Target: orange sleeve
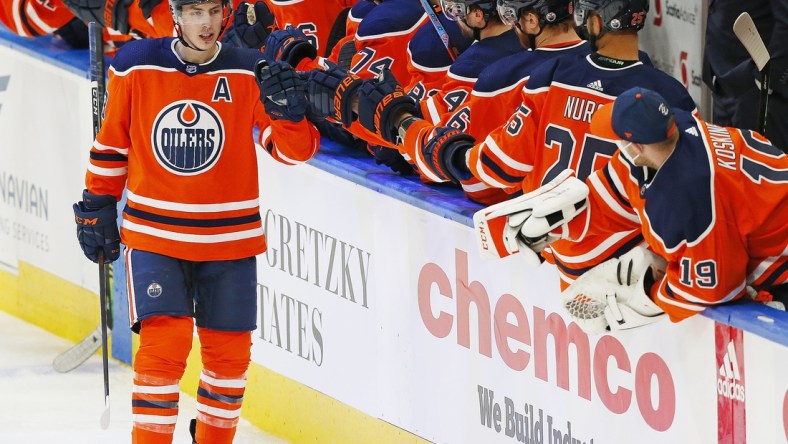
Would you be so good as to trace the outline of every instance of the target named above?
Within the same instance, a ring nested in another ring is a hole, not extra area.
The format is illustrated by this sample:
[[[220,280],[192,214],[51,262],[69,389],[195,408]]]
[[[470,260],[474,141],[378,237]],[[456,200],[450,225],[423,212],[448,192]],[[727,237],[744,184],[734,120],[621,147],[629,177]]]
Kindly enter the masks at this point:
[[[255,107],[254,112],[256,123],[260,131],[259,136],[259,144],[277,161],[290,165],[302,163],[310,159],[317,153],[320,143],[320,135],[314,125],[305,118],[298,122],[271,119],[265,112],[263,104],[258,102]]]
[[[85,181],[87,190],[93,194],[106,195],[112,195],[120,200],[128,174],[128,155],[131,142],[129,131],[131,122],[130,95],[127,84],[130,80],[128,75],[119,75],[110,67],[107,88],[107,94],[102,125],[90,151],[90,159]]]

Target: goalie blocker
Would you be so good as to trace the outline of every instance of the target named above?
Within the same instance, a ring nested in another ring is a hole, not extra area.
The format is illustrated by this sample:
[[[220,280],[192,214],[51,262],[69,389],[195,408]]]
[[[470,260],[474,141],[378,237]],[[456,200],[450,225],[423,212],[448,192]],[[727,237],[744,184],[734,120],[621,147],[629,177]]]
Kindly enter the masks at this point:
[[[572,170],[564,170],[555,178],[540,188],[516,198],[490,206],[476,212],[473,218],[478,244],[482,257],[497,259],[522,252],[526,260],[533,265],[541,264],[538,253],[551,243],[561,238],[565,233],[563,227],[586,207],[589,189],[586,184],[574,176]]]

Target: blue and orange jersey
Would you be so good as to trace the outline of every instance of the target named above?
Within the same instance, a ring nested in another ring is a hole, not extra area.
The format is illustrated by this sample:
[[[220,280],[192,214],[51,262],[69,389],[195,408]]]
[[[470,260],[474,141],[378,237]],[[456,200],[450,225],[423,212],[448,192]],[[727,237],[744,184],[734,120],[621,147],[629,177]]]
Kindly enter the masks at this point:
[[[431,22],[422,26],[408,43],[407,52],[407,68],[410,78],[409,84],[403,85],[406,92],[419,102],[441,90],[447,74],[452,63],[473,43],[473,39],[463,36],[457,23],[446,18],[439,7],[433,6],[433,11],[449,40],[449,49],[445,46],[437,29]]]
[[[50,34],[76,17],[60,0],[41,1],[31,0],[4,0],[0,5],[0,22],[16,34],[25,37],[35,37]]]
[[[532,72],[545,61],[564,55],[586,55],[591,53],[590,46],[586,41],[578,40],[561,44],[542,47],[529,51],[522,51],[504,58],[492,64],[481,72],[466,103],[455,112],[446,125],[462,130],[479,140],[504,124],[521,103],[522,97],[521,92]]]
[[[377,4],[366,0],[359,0],[351,8],[346,18],[345,32],[345,36],[338,41],[332,49],[331,53],[327,58],[334,63],[339,63],[340,53],[345,46],[352,45],[352,53],[355,54],[355,35],[359,25],[368,12],[372,10]]]
[[[597,108],[614,100],[617,95],[634,86],[639,86],[657,91],[673,106],[690,111],[695,111],[695,105],[685,88],[674,78],[640,61],[626,62],[607,59],[595,54],[584,56],[565,56],[546,61],[533,71],[522,92],[522,101],[506,123],[490,134],[469,151],[468,165],[473,175],[488,185],[511,191],[529,192],[548,182],[565,169],[573,169],[582,180],[607,163],[618,148],[613,142],[597,138],[589,134],[591,116]],[[619,255],[643,241],[638,229],[609,236],[590,238],[582,245],[561,240],[553,244],[548,260],[553,261],[562,273],[562,285],[566,286],[588,269],[609,258]]]
[[[446,120],[449,116],[466,102],[479,76],[485,68],[498,61],[513,54],[525,52],[513,28],[502,33],[475,42],[458,57],[451,65],[438,92],[422,100],[421,105],[422,114],[425,119],[437,124]]]
[[[429,21],[427,15],[419,2],[410,0],[388,0],[379,4],[369,11],[359,25],[355,38],[357,53],[353,56],[349,71],[363,78],[370,78],[378,75],[383,68],[388,68],[403,86],[410,84],[410,79],[407,69],[407,49],[408,43],[420,27]]]
[[[276,18],[277,27],[282,30],[289,25],[299,29],[310,39],[310,43],[317,48],[319,55],[323,55],[328,44],[328,38],[331,30],[340,12],[346,8],[352,6],[355,2],[351,0],[264,0]]]
[[[288,164],[303,163],[316,153],[320,138],[315,128],[305,119],[298,123],[269,119],[260,100],[260,93],[252,69],[260,54],[257,50],[222,47],[211,61],[198,65],[181,61],[175,50],[175,38],[133,40],[121,48],[110,65],[105,113],[102,127],[93,144],[86,181],[88,191],[95,194],[107,194],[120,198],[125,186],[128,200],[121,229],[121,240],[129,247],[189,260],[227,260],[253,256],[266,250],[260,217],[257,162],[253,133],[255,126],[259,129],[259,142],[276,160]]]
[[[788,157],[757,132],[716,126],[702,121],[682,110],[674,110],[679,137],[676,148],[658,171],[634,166],[617,153],[606,167],[586,179],[590,189],[588,209],[569,224],[569,235],[582,243],[587,236],[603,236],[642,224],[643,236],[653,250],[668,261],[666,274],[651,290],[651,297],[675,322],[702,311],[705,307],[741,298],[745,293],[745,285],[760,290],[788,282],[788,233],[785,222],[788,218]]]

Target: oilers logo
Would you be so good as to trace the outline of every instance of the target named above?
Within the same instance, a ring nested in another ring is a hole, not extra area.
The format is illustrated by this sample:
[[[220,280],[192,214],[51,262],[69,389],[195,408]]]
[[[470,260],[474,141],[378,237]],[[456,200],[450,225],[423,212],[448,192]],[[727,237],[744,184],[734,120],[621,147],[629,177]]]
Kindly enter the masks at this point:
[[[224,143],[224,128],[217,112],[207,105],[201,102],[192,100],[185,100],[171,103],[161,111],[156,118],[151,136],[152,145],[157,161],[165,168],[178,175],[194,175],[202,173],[213,167],[219,159]]]
[[[162,286],[158,283],[154,281],[147,287],[147,291],[146,291],[148,296],[155,299],[162,295],[163,291],[163,290]]]

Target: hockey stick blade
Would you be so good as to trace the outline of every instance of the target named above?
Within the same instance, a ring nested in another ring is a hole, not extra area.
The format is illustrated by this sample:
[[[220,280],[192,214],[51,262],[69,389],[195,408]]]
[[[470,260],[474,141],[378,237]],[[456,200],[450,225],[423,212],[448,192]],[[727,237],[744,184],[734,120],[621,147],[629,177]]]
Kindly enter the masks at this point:
[[[101,346],[101,326],[97,326],[92,332],[77,344],[55,357],[52,364],[54,369],[61,373],[66,373],[71,371],[78,367],[98,351]]]
[[[750,15],[744,11],[736,20],[733,26],[733,31],[748,52],[755,63],[759,72],[763,72],[764,68],[770,59],[770,55]]]
[[[103,430],[109,429],[110,419],[110,399],[108,395],[105,398],[105,407],[100,419],[100,425]]]

